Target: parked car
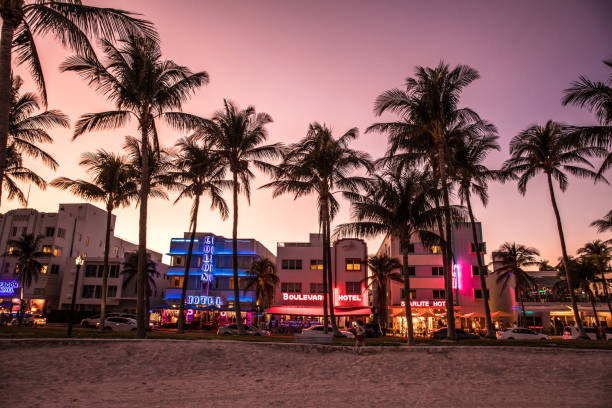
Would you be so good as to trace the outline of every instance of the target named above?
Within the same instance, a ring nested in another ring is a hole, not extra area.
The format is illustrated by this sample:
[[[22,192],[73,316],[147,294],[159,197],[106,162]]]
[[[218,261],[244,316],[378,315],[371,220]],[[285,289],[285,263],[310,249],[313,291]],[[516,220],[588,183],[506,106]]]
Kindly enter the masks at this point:
[[[46,317],[42,315],[33,315],[29,313],[25,313],[22,318],[22,326],[30,327],[41,326],[46,326]],[[19,313],[13,313],[10,321],[10,325],[16,326],[19,322]]]
[[[579,335],[578,328],[574,326],[565,326],[563,334],[563,339],[565,340],[574,339],[578,339]],[[591,340],[597,340],[597,328],[593,327],[584,327],[585,332]],[[612,340],[612,331],[609,327],[605,331],[606,340]]]
[[[314,336],[319,335],[324,332],[324,327],[321,325],[316,325],[318,326],[313,326],[309,328],[303,329],[302,332],[303,335],[312,335]],[[340,332],[344,337],[349,338],[355,338],[354,334],[350,331],[346,330],[340,330]],[[332,327],[328,325],[328,332],[331,333],[332,331]]]
[[[471,339],[478,339],[481,338],[477,335],[465,332],[463,329],[456,328],[456,335],[458,340]],[[431,333],[431,339],[441,340],[447,338],[447,328],[443,327]]]
[[[99,324],[100,314],[97,314],[81,320],[80,325],[84,328],[90,328],[97,327]],[[106,318],[113,317],[121,317],[130,318],[135,320],[136,316],[132,314],[112,313],[108,313]]]
[[[500,331],[496,333],[498,341],[499,340],[546,340],[550,338],[546,334],[538,333],[530,329],[518,327],[514,328],[509,328],[504,331]]]
[[[239,333],[237,324],[231,324],[229,325],[225,325],[218,328],[217,335],[238,335]],[[254,336],[270,336],[270,331],[262,330],[251,325],[243,325],[247,335]]]
[[[113,316],[106,319],[104,326],[104,330],[123,331],[134,331],[137,327],[137,323],[135,319],[128,318],[122,317],[117,317]]]

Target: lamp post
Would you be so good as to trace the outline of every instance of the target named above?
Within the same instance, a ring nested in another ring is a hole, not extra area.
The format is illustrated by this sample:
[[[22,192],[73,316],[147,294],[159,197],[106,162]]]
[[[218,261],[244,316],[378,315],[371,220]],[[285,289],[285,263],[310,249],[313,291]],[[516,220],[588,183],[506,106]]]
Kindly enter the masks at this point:
[[[78,280],[80,269],[85,259],[79,255],[75,260],[76,266],[76,271],[74,280],[74,284],[72,296],[67,333],[67,337],[71,337],[73,322],[73,317],[77,292]]]

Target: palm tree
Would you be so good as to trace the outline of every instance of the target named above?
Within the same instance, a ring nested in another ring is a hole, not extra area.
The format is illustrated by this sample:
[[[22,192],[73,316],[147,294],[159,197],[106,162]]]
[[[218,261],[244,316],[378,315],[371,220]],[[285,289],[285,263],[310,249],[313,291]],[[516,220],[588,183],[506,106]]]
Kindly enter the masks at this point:
[[[238,271],[237,237],[238,229],[238,193],[244,193],[250,204],[250,183],[254,175],[250,168],[254,167],[264,171],[270,171],[270,165],[266,160],[273,159],[279,156],[280,144],[262,145],[267,139],[267,132],[266,125],[272,122],[272,118],[266,113],[257,113],[252,105],[241,111],[234,103],[224,99],[224,109],[216,112],[213,118],[202,125],[200,129],[200,135],[208,140],[215,151],[222,159],[232,175],[233,207],[233,225],[232,232],[234,293],[234,308],[236,315],[236,320],[240,335],[245,333],[241,316]]]
[[[510,151],[511,157],[503,164],[503,171],[509,178],[518,179],[518,189],[521,194],[525,194],[529,180],[541,173],[545,174],[547,179],[550,197],[556,220],[563,258],[564,270],[567,271],[568,257],[562,223],[554,192],[553,177],[558,183],[561,191],[565,191],[568,185],[567,172],[575,176],[586,178],[597,178],[597,173],[581,165],[593,168],[586,157],[601,154],[602,149],[595,147],[586,147],[576,144],[571,135],[571,129],[564,125],[549,120],[545,126],[534,125],[526,129],[513,138],[510,143]],[[570,279],[568,277],[569,290],[574,316],[578,326],[581,337],[587,337],[583,329]]]
[[[183,333],[185,300],[194,242],[197,229],[197,220],[201,196],[207,192],[211,201],[211,209],[218,209],[223,220],[227,219],[229,212],[227,204],[221,195],[222,189],[228,185],[228,181],[224,180],[226,170],[221,157],[211,150],[209,145],[200,143],[197,138],[191,136],[180,140],[176,145],[180,149],[175,162],[175,170],[170,172],[169,177],[175,181],[180,191],[175,203],[184,198],[193,198],[190,221],[190,227],[191,233],[185,267],[180,304],[177,333]]]
[[[610,271],[610,263],[612,260],[612,247],[607,243],[600,240],[596,240],[585,244],[585,246],[577,250],[577,253],[581,255],[581,258],[588,260],[594,265],[601,278],[601,283],[603,288],[603,292],[611,315],[612,315],[612,306],[610,302],[608,290],[608,283],[605,274]]]
[[[539,270],[544,271],[550,271],[555,270],[555,267],[550,264],[550,261],[546,260],[542,260],[538,262],[538,266]]]
[[[349,192],[344,194],[352,203],[352,217],[357,221],[350,223],[342,224],[337,226],[335,232],[339,237],[349,236],[374,237],[383,234],[399,239],[402,256],[405,306],[408,329],[407,343],[414,346],[414,336],[410,298],[409,258],[408,254],[412,238],[417,236],[423,244],[441,244],[440,237],[431,231],[436,224],[438,211],[434,208],[432,196],[437,193],[429,177],[415,171],[404,171],[398,169],[394,172],[389,172],[386,177],[376,176],[362,194]],[[452,308],[451,304],[446,308]]]
[[[425,162],[434,174],[434,182],[439,183],[442,194],[442,208],[448,209],[437,220],[439,235],[444,237],[443,258],[446,300],[447,305],[453,305],[452,278],[452,264],[453,256],[451,244],[452,227],[451,223],[449,174],[450,154],[454,140],[464,138],[466,128],[473,128],[486,125],[475,112],[468,108],[457,108],[462,90],[480,76],[476,70],[466,65],[459,65],[452,69],[442,62],[435,68],[416,67],[416,77],[406,79],[405,90],[395,89],[386,91],[377,98],[375,105],[375,113],[379,116],[386,112],[395,113],[401,115],[401,120],[387,123],[377,123],[369,127],[367,131],[377,131],[389,134],[390,145],[385,162],[393,166],[409,167]],[[453,307],[447,307],[448,335],[449,339],[456,339],[454,312]],[[436,207],[440,207],[438,203],[439,199],[435,199]]]
[[[485,270],[481,253],[471,201],[472,194],[476,195],[485,207],[488,202],[488,182],[499,178],[496,171],[489,170],[483,162],[490,150],[501,150],[497,141],[496,128],[492,125],[485,127],[487,133],[479,134],[481,130],[480,126],[476,129],[478,133],[471,135],[458,146],[452,159],[455,178],[458,184],[458,195],[462,203],[466,202],[472,231],[473,241],[477,259],[480,281],[483,295],[487,333],[486,337],[496,339],[495,329],[492,322],[489,301],[489,296],[486,283]]]
[[[495,271],[497,275],[497,282],[502,284],[500,288],[500,293],[507,289],[512,279],[514,280],[515,290],[521,305],[521,311],[523,318],[523,324],[526,324],[526,311],[524,305],[524,295],[533,288],[536,287],[536,281],[522,268],[530,266],[539,265],[536,256],[539,256],[539,252],[536,248],[524,246],[520,244],[505,242],[494,255],[494,261],[499,263]]]
[[[275,287],[280,282],[276,272],[275,264],[269,258],[262,258],[253,262],[249,270],[249,275],[246,279],[246,283],[244,287],[244,293],[254,288],[256,293],[256,306],[257,312],[255,324],[258,327],[259,315],[261,311],[269,307],[274,296]]]
[[[145,298],[146,310],[146,320],[148,325],[149,320],[150,304],[150,297],[157,292],[156,279],[160,277],[160,274],[157,270],[157,264],[151,259],[151,255],[147,253],[146,271],[147,277],[145,290],[146,294]],[[122,270],[121,274],[125,276],[121,287],[125,290],[134,279],[138,280],[138,257],[137,253],[126,254],[125,260],[122,265]]]
[[[363,280],[368,289],[374,288],[375,303],[377,311],[376,318],[381,328],[383,334],[385,334],[388,321],[388,306],[387,291],[391,281],[403,283],[402,273],[397,271],[402,269],[402,265],[397,258],[391,258],[385,254],[373,256],[368,259],[368,270],[372,273]]]
[[[334,334],[339,334],[334,313],[333,296],[333,286],[331,266],[331,223],[339,208],[339,204],[333,195],[339,190],[346,190],[355,191],[361,186],[365,185],[366,179],[362,177],[348,175],[357,170],[366,169],[369,173],[372,169],[369,155],[350,148],[349,143],[358,137],[358,128],[352,128],[337,139],[333,137],[331,129],[323,124],[315,122],[309,125],[307,135],[300,141],[287,147],[283,155],[283,161],[275,170],[275,180],[263,187],[274,187],[273,197],[286,193],[293,194],[295,198],[312,194],[316,194],[319,213],[319,225],[323,235],[323,267],[324,311],[324,330],[327,331],[327,308],[329,303],[331,323]]]
[[[605,82],[595,82],[590,80],[583,76],[580,76],[578,81],[572,82],[571,87],[564,90],[564,96],[562,100],[563,105],[572,104],[582,108],[586,106],[589,111],[594,112],[601,126],[591,126],[577,127],[577,133],[582,142],[607,149],[607,154],[598,172],[598,177],[601,177],[604,172],[612,166],[612,73]],[[612,69],[612,59],[602,61],[606,65]]]
[[[24,182],[33,183],[42,190],[46,189],[47,184],[45,180],[30,169],[23,166],[23,155],[17,151],[13,145],[10,145],[7,151],[7,166],[5,170],[5,175],[3,179],[4,186],[7,192],[7,198],[9,201],[15,198],[23,205],[27,207],[28,201],[26,196],[17,184],[17,181]]]
[[[37,280],[43,266],[39,259],[50,256],[50,255],[39,250],[40,244],[43,237],[40,235],[36,236],[33,234],[24,234],[19,239],[9,240],[7,243],[8,247],[7,252],[2,256],[8,256],[17,258],[16,267],[15,271],[21,287],[20,298],[19,325],[22,321],[25,304],[23,297],[24,288],[31,286],[32,282]]]
[[[6,165],[9,131],[10,98],[12,63],[12,54],[15,50],[17,64],[26,64],[40,92],[43,104],[47,105],[47,95],[42,66],[38,53],[36,38],[52,35],[65,46],[81,54],[89,55],[94,53],[88,37],[106,38],[112,40],[125,37],[131,34],[140,34],[152,39],[157,39],[157,34],[150,22],[135,17],[133,13],[111,8],[105,8],[83,5],[81,1],[70,0],[46,1],[2,0],[0,4],[0,16],[2,20],[0,39],[0,197],[1,195],[1,183]]]
[[[590,226],[596,227],[598,233],[602,233],[608,231],[612,231],[612,210],[610,210],[603,218],[599,219],[596,220],[591,223]],[[608,242],[612,244],[612,239],[607,241]]]
[[[159,44],[151,39],[130,35],[127,40],[122,40],[118,47],[106,40],[102,40],[100,45],[106,57],[106,67],[93,55],[79,55],[68,58],[61,66],[62,71],[73,71],[79,73],[88,83],[114,103],[116,110],[83,114],[76,124],[73,139],[87,132],[119,128],[125,125],[131,118],[136,121],[140,135],[141,162],[139,240],[138,314],[138,326],[136,337],[145,338],[145,311],[144,306],[147,219],[148,199],[150,191],[150,142],[154,146],[153,151],[159,152],[159,145],[157,135],[156,120],[161,119],[175,128],[185,130],[203,122],[199,117],[181,112],[182,105],[196,89],[208,82],[208,74],[204,72],[193,73],[189,69],[170,60],[163,60]]]
[[[92,182],[79,179],[75,180],[64,177],[57,178],[51,182],[52,186],[63,190],[67,190],[79,197],[89,201],[102,202],[107,212],[102,282],[102,293],[100,307],[100,324],[99,329],[103,330],[106,316],[107,288],[108,283],[110,239],[112,227],[112,213],[114,209],[127,206],[138,196],[137,184],[134,178],[134,174],[125,157],[113,154],[99,148],[95,153],[88,152],[82,155],[79,165],[86,167],[88,172],[91,176]]]

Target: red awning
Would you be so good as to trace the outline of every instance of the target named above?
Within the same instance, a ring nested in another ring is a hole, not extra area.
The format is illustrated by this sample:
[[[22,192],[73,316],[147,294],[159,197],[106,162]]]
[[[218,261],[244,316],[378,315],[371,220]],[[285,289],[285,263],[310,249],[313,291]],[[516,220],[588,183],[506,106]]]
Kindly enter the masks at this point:
[[[268,309],[267,313],[270,314],[288,315],[311,316],[323,316],[323,308],[319,306],[306,306],[284,305],[273,306]],[[337,316],[362,316],[371,314],[371,309],[366,307],[360,307],[358,308],[342,309],[334,308],[334,311]]]

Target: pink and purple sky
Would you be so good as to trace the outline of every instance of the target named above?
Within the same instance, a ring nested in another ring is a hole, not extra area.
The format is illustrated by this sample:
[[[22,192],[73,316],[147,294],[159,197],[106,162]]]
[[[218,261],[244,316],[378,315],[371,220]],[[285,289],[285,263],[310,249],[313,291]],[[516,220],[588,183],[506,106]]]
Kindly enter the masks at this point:
[[[338,134],[356,126],[362,131],[377,119],[372,112],[374,99],[384,90],[401,86],[417,65],[432,66],[443,60],[451,64],[468,64],[480,71],[481,78],[465,90],[461,102],[498,126],[502,152],[491,154],[487,163],[496,169],[508,156],[508,141],[526,126],[551,119],[579,125],[596,123],[594,117],[585,110],[560,105],[562,90],[581,74],[595,80],[604,80],[609,74],[601,60],[612,55],[612,1],[474,1],[466,2],[444,1],[226,1],[109,0],[86,2],[94,5],[125,8],[142,14],[158,26],[164,56],[197,71],[206,70],[212,80],[185,105],[184,111],[208,117],[221,106],[223,98],[230,98],[241,106],[251,105],[270,114],[275,121],[269,126],[270,142],[292,143],[303,137],[310,121],[326,122]],[[561,251],[545,180],[540,177],[529,184],[525,198],[518,193],[515,184],[491,184],[489,206],[475,205],[490,252],[507,240],[537,247],[545,259],[555,262]],[[288,196],[272,199],[270,190],[255,190],[268,180],[263,175],[255,180],[251,206],[241,199],[239,237],[255,237],[275,253],[277,242],[308,240],[308,233],[318,231],[314,197],[295,200]],[[74,122],[82,113],[109,110],[112,106],[74,74],[61,74],[57,67],[70,53],[49,38],[38,42],[48,87],[49,107],[63,110]],[[612,187],[571,178],[569,189],[558,197],[570,254],[589,240],[611,236],[600,236],[587,224],[611,210]],[[85,135],[72,143],[70,130],[52,130],[55,143],[47,148],[62,165],[56,173],[30,162],[47,180],[60,175],[78,179],[87,176],[77,164],[81,153],[99,148],[120,152],[124,136],[137,133],[134,126],[115,131]],[[187,227],[191,202],[150,201],[148,247],[166,253],[170,238],[180,236]],[[78,201],[71,194],[50,188],[44,192],[32,188],[29,206],[42,211],[56,211],[58,203]],[[116,235],[137,242],[138,212],[134,207],[117,211]],[[216,214],[203,207],[199,220],[199,229],[231,237],[231,220],[223,222]],[[363,133],[353,146],[379,158],[387,148],[385,136]],[[161,143],[171,146],[180,135],[164,128]],[[335,223],[349,221],[349,204],[344,202]],[[369,253],[375,253],[383,237],[369,241]],[[3,211],[19,207],[18,202],[3,202]],[[21,69],[17,69],[31,90],[32,79]]]

